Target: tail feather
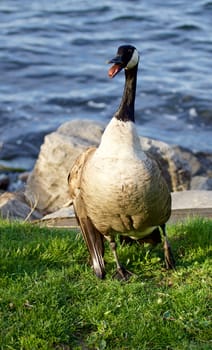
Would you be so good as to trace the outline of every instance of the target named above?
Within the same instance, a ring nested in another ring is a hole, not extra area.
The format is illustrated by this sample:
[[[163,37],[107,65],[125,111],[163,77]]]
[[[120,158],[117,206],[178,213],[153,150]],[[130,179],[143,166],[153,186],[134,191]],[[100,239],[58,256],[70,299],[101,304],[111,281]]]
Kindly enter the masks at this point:
[[[87,214],[86,206],[81,195],[81,191],[82,183],[81,185],[82,176],[85,166],[88,161],[95,151],[97,149],[94,147],[90,147],[81,154],[76,160],[73,165],[68,177],[69,189],[70,193],[73,203],[75,214],[83,235],[84,240],[90,253],[92,263],[95,273],[99,278],[103,278],[105,274],[104,258],[104,242],[102,234],[97,230],[90,219]]]
[[[102,234],[95,228],[91,221],[89,217],[79,220],[84,240],[86,244],[90,254],[94,271],[97,277],[102,278],[100,279],[104,278],[105,274],[105,266],[103,256],[104,258],[104,242]]]

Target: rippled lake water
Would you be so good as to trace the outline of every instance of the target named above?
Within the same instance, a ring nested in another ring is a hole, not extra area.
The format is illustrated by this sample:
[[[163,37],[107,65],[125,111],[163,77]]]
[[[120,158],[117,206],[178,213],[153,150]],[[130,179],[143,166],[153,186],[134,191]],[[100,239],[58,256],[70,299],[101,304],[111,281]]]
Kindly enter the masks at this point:
[[[95,119],[102,122],[106,125],[119,104],[123,89],[124,73],[111,80],[107,76],[108,67],[105,62],[114,55],[118,46],[127,43],[135,45],[141,53],[141,59],[139,69],[136,104],[136,120],[140,134],[183,146],[196,151],[212,151],[212,38],[211,33],[212,1],[202,0],[189,1],[185,0],[171,0],[167,3],[156,0],[113,1],[65,0],[56,1],[26,0],[1,0],[0,5],[0,70],[1,74],[0,95],[0,158],[17,158],[22,156],[29,159],[36,157],[43,135],[56,128],[63,122],[77,118]]]

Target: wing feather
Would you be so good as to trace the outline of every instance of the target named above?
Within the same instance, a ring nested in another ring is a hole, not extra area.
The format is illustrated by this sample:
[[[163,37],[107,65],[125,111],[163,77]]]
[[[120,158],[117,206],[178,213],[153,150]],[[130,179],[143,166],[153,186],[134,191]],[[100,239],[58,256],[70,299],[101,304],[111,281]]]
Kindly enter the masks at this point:
[[[103,278],[105,274],[104,255],[104,238],[102,234],[96,229],[91,220],[87,215],[86,206],[81,195],[81,180],[83,171],[86,163],[90,158],[96,149],[95,147],[91,147],[85,151],[78,157],[73,165],[68,178],[70,194],[73,201],[74,211],[82,232],[83,237],[89,251],[91,257],[93,268],[95,273],[99,278]]]

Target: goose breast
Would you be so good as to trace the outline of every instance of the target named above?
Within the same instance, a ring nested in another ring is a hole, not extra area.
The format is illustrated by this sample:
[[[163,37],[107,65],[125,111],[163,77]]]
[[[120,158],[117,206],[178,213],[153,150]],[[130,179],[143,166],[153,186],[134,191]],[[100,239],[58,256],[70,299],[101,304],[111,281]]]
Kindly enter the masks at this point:
[[[139,237],[142,237],[151,231],[163,221],[165,217],[170,215],[170,196],[166,185],[157,166],[147,157],[141,161],[140,159],[102,158],[95,154],[86,165],[82,179],[82,185],[81,189],[83,199],[86,205],[88,215],[96,227],[101,232],[107,232],[111,231],[124,232],[129,235],[129,231],[138,231]]]

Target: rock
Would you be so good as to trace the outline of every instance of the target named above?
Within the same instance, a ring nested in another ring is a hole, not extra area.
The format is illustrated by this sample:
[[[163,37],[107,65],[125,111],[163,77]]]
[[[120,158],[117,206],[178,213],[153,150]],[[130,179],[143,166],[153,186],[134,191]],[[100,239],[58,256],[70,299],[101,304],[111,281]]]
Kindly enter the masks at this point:
[[[50,134],[45,137],[44,143],[41,147],[37,161],[33,170],[28,179],[25,193],[29,201],[33,203],[39,211],[52,212],[62,207],[66,202],[70,200],[68,191],[67,178],[71,167],[77,156],[89,146],[98,146],[103,130],[103,126],[93,121],[83,120],[74,120],[64,124],[57,129],[57,131]],[[189,166],[180,154],[176,153],[174,147],[167,145],[166,143],[141,137],[141,141],[142,147],[154,158],[158,161],[169,186],[170,190],[175,191],[184,190],[189,189],[191,177]]]
[[[33,209],[26,203],[24,194],[22,193],[14,193],[6,192],[1,195],[0,196],[0,216],[5,219],[16,219],[30,221],[36,219],[40,219],[41,215],[37,210]]]
[[[180,153],[175,151],[175,146],[170,146],[164,142],[147,138],[141,137],[141,144],[144,151],[145,151],[157,161],[160,167],[164,177],[169,187],[170,191],[181,191],[189,189],[190,185],[191,177],[191,173],[189,164],[185,160]]]
[[[198,152],[194,153],[187,149],[178,146],[174,146],[174,152],[182,159],[188,164],[191,174],[192,177],[198,176],[202,176],[208,178],[212,178],[212,165],[211,167],[212,161],[212,153],[204,152]],[[212,186],[209,187],[208,190],[212,190]]]
[[[188,164],[191,175],[194,176],[201,173],[202,169],[202,167],[201,163],[197,157],[190,151],[181,147],[177,146],[174,146],[173,149],[176,154],[182,159],[183,159],[186,164]]]
[[[212,190],[212,154],[207,152],[199,152],[193,153],[190,151],[176,146],[174,149],[176,153],[177,154],[187,163],[190,168],[191,176],[191,180],[189,189],[194,190]]]
[[[48,212],[52,212],[62,207],[66,202],[70,200],[68,190],[68,185],[67,178],[71,167],[74,161],[79,154],[92,144],[93,145],[98,145],[102,132],[103,128],[99,125],[97,123],[85,120],[73,120],[75,121],[68,122],[59,127],[56,132],[51,133],[44,138],[44,143],[41,147],[39,156],[32,172],[28,179],[25,193],[29,201],[33,203],[41,211]]]
[[[24,183],[26,183],[30,174],[30,172],[26,171],[28,172],[23,172],[19,174],[18,179]]]
[[[211,190],[212,188],[212,178],[210,178],[203,176],[194,176],[191,181],[191,187],[190,185],[191,190]]]

